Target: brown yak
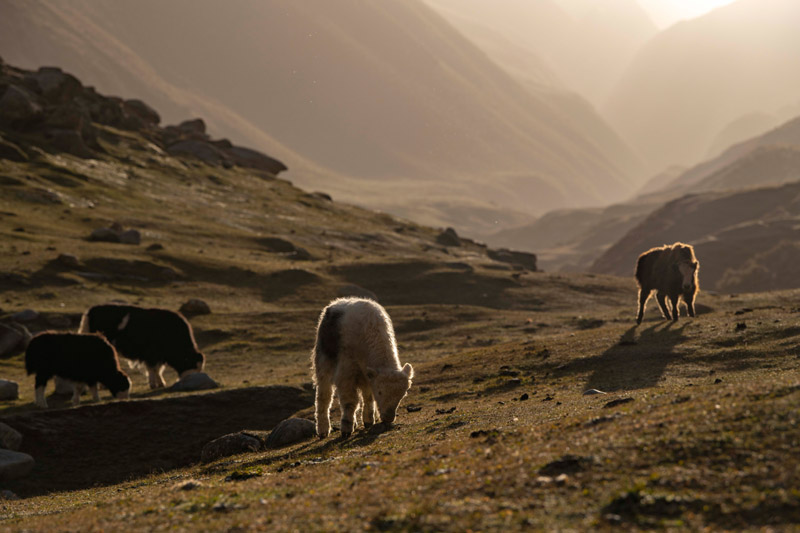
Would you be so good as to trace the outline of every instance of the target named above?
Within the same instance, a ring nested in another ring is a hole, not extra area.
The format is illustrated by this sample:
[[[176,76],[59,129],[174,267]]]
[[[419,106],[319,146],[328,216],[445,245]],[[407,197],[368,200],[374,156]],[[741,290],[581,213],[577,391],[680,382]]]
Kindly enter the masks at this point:
[[[695,256],[693,246],[678,242],[672,245],[666,245],[650,249],[639,256],[636,267],[635,274],[639,287],[639,308],[637,318],[637,324],[641,323],[646,303],[653,291],[657,291],[656,297],[665,319],[670,319],[670,312],[666,304],[666,298],[669,297],[672,308],[671,319],[677,322],[679,314],[678,301],[682,297],[688,309],[688,313],[691,317],[695,317],[694,300],[699,289],[698,278],[699,263]]]

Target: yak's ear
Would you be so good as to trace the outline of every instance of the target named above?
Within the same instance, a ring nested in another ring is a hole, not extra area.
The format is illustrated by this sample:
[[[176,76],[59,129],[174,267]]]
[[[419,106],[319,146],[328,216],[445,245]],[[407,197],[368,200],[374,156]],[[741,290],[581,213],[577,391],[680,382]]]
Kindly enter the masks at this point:
[[[414,375],[414,371],[412,366],[410,363],[406,363],[403,368],[402,370],[403,374],[405,374],[409,380],[413,379]]]
[[[377,376],[377,371],[371,367],[367,367],[366,370],[366,374],[367,378],[371,380],[376,378]]]

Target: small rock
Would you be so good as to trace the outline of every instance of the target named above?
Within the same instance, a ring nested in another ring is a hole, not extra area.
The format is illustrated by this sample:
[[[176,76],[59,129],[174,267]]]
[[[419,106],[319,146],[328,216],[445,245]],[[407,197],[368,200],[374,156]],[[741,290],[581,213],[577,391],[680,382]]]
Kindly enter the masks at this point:
[[[71,254],[65,253],[61,253],[57,258],[58,263],[65,267],[72,268],[76,268],[80,266],[80,262],[77,256]]]
[[[436,409],[436,414],[448,414],[452,413],[456,411],[456,406],[454,406],[447,409]]]
[[[563,473],[559,475],[554,480],[557,485],[564,485],[568,482],[569,478],[568,474]]]
[[[89,240],[95,242],[109,242],[120,243],[120,234],[112,228],[98,228],[93,230],[89,237]]]
[[[377,295],[372,291],[354,284],[348,284],[339,288],[337,292],[337,297],[354,297],[371,299],[377,302],[378,300]]]
[[[634,401],[634,398],[626,397],[628,398],[619,398],[608,402],[602,407],[606,408],[610,408],[613,407]]]
[[[254,452],[260,450],[262,446],[262,442],[256,437],[243,432],[240,432],[223,436],[208,443],[203,448],[201,454],[201,461],[205,463],[210,462],[223,457],[249,452]]]
[[[0,449],[0,481],[5,481],[19,478],[28,475],[34,467],[35,463],[34,459],[30,455],[10,450]]]
[[[525,393],[521,395],[519,399],[521,401],[525,401],[529,399],[529,395],[526,393]]]
[[[293,417],[282,421],[273,429],[266,441],[265,446],[268,448],[278,448],[286,446],[312,438],[316,435],[315,423],[306,419]]]
[[[736,330],[738,331],[743,330],[747,328],[747,326],[745,322],[740,322],[736,324]]]
[[[15,400],[19,398],[19,388],[17,383],[15,382],[3,379],[0,379],[0,401],[8,401]]]
[[[722,383],[723,380],[720,378],[716,378],[714,382],[714,384],[717,384]]]
[[[211,314],[211,310],[209,306],[205,301],[198,299],[191,299],[182,304],[179,310],[182,314],[188,317],[202,315]]]
[[[601,395],[608,394],[604,392],[597,389],[590,389],[583,392],[583,396],[597,395]]]
[[[31,322],[37,320],[39,317],[39,313],[31,309],[28,309],[15,313],[11,315],[11,319],[19,322]]]
[[[18,349],[19,349],[24,342],[25,338],[23,333],[12,327],[4,324],[0,324],[0,357],[4,357],[13,354]]]
[[[4,423],[0,423],[0,448],[14,451],[18,451],[22,441],[22,435],[17,431]]]
[[[420,406],[412,406],[410,405],[406,407],[407,412],[412,413],[421,411],[422,407]]]
[[[197,480],[193,480],[188,480],[182,483],[175,485],[175,489],[183,491],[189,491],[194,490],[205,485]]]
[[[174,392],[181,391],[192,391],[214,389],[220,386],[204,372],[193,372],[186,375],[170,387],[170,390]]]
[[[153,243],[146,248],[147,251],[159,251],[164,249],[163,245],[159,243]]]
[[[444,246],[455,247],[461,246],[461,240],[460,238],[452,227],[448,227],[448,228],[437,236],[436,242]]]
[[[141,241],[141,235],[139,231],[134,229],[129,229],[119,234],[119,242],[126,244],[135,245],[139,245]]]

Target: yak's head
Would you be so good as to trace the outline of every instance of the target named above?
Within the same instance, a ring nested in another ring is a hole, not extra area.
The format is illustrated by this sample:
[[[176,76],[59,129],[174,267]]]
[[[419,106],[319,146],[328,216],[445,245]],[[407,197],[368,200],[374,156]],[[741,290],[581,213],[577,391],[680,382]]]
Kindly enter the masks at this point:
[[[414,374],[413,367],[407,362],[401,370],[389,369],[375,369],[367,367],[366,371],[378,408],[382,422],[389,425],[394,421],[399,404],[410,388]]]
[[[114,398],[121,399],[128,399],[129,397],[131,386],[131,381],[125,372],[120,370],[116,372],[109,382],[105,384],[109,391],[110,391]]]
[[[205,357],[203,353],[198,350],[188,353],[179,359],[175,361],[174,367],[181,378],[191,373],[203,371],[205,363]]]
[[[699,263],[696,261],[684,261],[677,264],[676,267],[681,276],[682,282],[682,290],[686,293],[693,293],[696,288],[696,275],[699,268]]]

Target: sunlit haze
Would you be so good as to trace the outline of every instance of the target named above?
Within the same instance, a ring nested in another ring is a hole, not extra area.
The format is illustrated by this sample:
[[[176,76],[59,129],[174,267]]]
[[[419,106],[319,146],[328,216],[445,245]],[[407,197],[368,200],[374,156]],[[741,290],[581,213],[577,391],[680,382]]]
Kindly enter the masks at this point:
[[[704,14],[715,8],[729,4],[734,0],[639,0],[640,4],[647,10],[656,25],[662,28],[667,26],[679,20],[693,18]]]

